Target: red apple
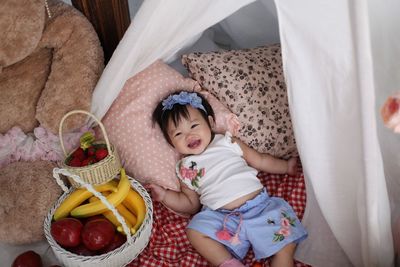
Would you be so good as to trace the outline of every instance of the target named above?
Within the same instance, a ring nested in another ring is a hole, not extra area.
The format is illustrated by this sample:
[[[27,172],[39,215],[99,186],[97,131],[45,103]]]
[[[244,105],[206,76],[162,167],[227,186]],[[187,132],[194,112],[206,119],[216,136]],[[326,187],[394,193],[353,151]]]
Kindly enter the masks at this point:
[[[83,217],[78,219],[82,222],[83,226],[84,225],[88,222],[92,220],[100,219],[104,219],[105,217],[101,214],[97,214],[99,215],[95,215],[88,217]]]
[[[83,227],[83,225],[80,220],[73,218],[67,217],[54,222],[51,225],[51,234],[57,243],[64,247],[74,247],[79,245],[81,241],[81,234]]]
[[[13,263],[12,262],[12,267],[42,267],[42,261],[40,255],[35,252],[31,250],[24,252],[16,257]]]
[[[113,240],[109,243],[109,245],[104,248],[98,252],[100,253],[98,254],[104,254],[114,250],[121,246],[125,243],[127,239],[126,236],[121,233],[117,232],[114,236]]]
[[[115,233],[115,229],[112,223],[104,218],[96,219],[88,221],[84,226],[82,232],[82,240],[84,244],[88,249],[93,250],[98,250],[102,249],[111,243],[114,237]]]
[[[97,214],[99,215],[94,215],[89,217],[83,218],[81,218],[81,220],[84,225],[88,222],[94,220],[100,219],[104,219],[105,217],[101,214]]]

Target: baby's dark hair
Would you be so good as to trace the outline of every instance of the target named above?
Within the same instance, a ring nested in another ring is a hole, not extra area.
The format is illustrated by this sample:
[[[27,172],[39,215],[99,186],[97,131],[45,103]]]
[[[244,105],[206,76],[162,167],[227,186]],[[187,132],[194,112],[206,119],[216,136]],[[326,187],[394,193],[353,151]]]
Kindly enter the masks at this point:
[[[189,118],[189,113],[186,105],[178,104],[174,104],[172,108],[164,110],[163,101],[161,101],[157,106],[153,112],[152,116],[153,126],[155,122],[159,125],[165,138],[168,142],[168,143],[172,145],[171,141],[168,135],[168,124],[170,117],[174,124],[178,125],[182,117],[186,119]],[[205,98],[204,96],[196,92],[196,95],[200,97],[202,102],[201,103],[206,111],[200,108],[196,108],[200,111],[201,115],[206,121],[211,130],[211,125],[207,117],[210,116],[215,120],[214,112],[211,106]],[[172,95],[179,94],[182,90],[177,92],[170,94]],[[191,91],[187,93],[192,93]]]

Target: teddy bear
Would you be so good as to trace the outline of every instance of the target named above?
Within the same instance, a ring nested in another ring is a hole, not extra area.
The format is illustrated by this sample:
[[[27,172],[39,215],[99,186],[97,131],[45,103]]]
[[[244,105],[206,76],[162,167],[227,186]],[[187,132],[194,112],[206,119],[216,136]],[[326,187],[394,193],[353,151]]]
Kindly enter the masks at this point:
[[[104,55],[98,36],[89,21],[74,7],[59,0],[1,0],[0,7],[0,160],[0,243],[15,244],[28,244],[44,239],[43,224],[45,216],[63,192],[52,176],[52,170],[63,156],[57,134],[61,119],[69,111],[79,109],[89,111],[94,88],[104,68]],[[74,116],[65,121],[63,129],[67,132],[83,126],[87,118],[83,116]]]

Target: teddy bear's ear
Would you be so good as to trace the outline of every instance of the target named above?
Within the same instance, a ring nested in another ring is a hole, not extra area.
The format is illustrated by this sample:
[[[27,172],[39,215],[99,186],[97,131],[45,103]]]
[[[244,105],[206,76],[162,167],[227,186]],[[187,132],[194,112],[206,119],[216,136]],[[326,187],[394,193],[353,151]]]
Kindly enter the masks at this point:
[[[1,0],[0,3],[0,60],[0,72],[3,67],[11,65],[21,60],[31,54],[38,44],[41,38],[44,26],[46,13],[45,12],[45,0]]]

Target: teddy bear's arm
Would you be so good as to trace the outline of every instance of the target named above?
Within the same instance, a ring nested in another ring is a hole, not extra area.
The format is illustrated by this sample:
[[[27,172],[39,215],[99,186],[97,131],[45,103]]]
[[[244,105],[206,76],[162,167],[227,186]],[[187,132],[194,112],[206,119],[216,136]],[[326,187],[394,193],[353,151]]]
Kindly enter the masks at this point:
[[[42,126],[56,133],[60,122],[63,116],[70,110],[78,109],[89,110],[90,108],[92,93],[104,67],[103,51],[96,33],[89,21],[80,13],[74,8],[63,3],[59,3],[51,6],[53,16],[48,23],[42,38],[42,45],[49,47],[53,50],[53,56],[51,66],[51,71],[44,89],[37,104],[36,117]],[[72,129],[82,125],[84,118],[77,116],[73,116],[64,123],[65,129]]]

